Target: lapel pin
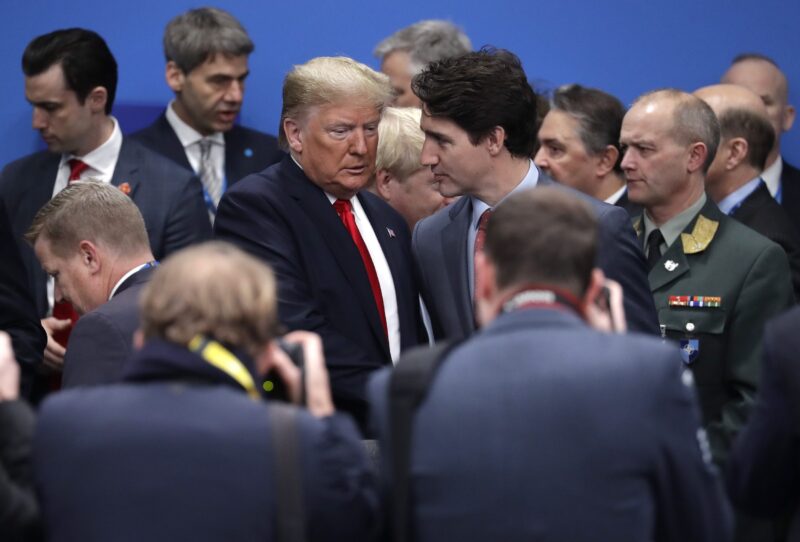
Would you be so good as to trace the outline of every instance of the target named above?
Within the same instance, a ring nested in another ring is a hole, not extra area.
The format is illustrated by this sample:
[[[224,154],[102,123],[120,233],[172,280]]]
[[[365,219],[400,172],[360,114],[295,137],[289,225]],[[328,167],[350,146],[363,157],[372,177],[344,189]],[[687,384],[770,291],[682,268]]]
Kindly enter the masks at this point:
[[[120,191],[124,194],[129,196],[131,192],[131,187],[129,183],[127,182],[122,182],[118,187]]]
[[[667,260],[664,264],[665,269],[670,272],[674,271],[679,265],[680,264],[672,260]]]
[[[387,232],[390,238],[395,238],[396,236],[394,230],[388,227],[386,227]]]
[[[243,152],[244,156],[249,158],[253,156],[253,151],[252,149],[248,147],[249,148],[245,148]]]

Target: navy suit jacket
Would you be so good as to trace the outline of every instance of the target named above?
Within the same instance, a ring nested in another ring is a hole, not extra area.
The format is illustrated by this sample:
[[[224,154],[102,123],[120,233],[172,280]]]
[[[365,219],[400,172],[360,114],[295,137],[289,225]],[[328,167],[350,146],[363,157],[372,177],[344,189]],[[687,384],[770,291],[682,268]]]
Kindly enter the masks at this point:
[[[800,231],[800,170],[783,160],[783,168],[781,176],[781,189],[782,199],[781,204],[797,230]]]
[[[77,322],[71,333],[64,361],[62,388],[112,383],[120,379],[123,367],[133,351],[133,336],[139,325],[138,299],[142,289],[148,283],[154,268],[145,268],[127,278],[119,287],[112,298],[106,303],[82,316]]]
[[[274,439],[283,437],[270,422],[271,403],[251,400],[240,387],[209,379],[202,365],[213,368],[198,358],[199,372],[191,371],[185,357],[193,355],[180,346],[163,343],[156,352],[150,343],[130,360],[123,383],[64,391],[53,395],[43,404],[36,430],[34,471],[42,500],[42,511],[49,541],[212,542],[224,541],[253,542],[276,540],[276,519],[280,497],[273,454]],[[352,420],[340,414],[316,419],[303,409],[297,409],[294,424],[308,542],[371,541],[378,510],[372,474]],[[149,361],[165,369],[165,373],[128,382],[132,370]]]
[[[129,195],[142,213],[153,253],[158,260],[188,245],[209,239],[211,235],[211,228],[202,193],[202,186],[196,177],[128,138],[124,138],[111,182],[115,187],[127,182],[130,188]],[[51,199],[61,155],[44,151],[28,156],[8,164],[0,174],[0,197],[10,211],[15,238],[20,244],[39,316],[44,317],[48,309],[46,289],[46,277],[31,247],[22,241],[22,237],[29,227],[37,211]]]
[[[28,283],[25,270],[11,226],[5,206],[0,199],[0,330],[8,332],[11,338],[17,360],[23,368],[22,380],[23,394],[27,394],[29,390],[29,371],[42,362],[46,340],[46,336],[38,317]]]
[[[273,136],[234,124],[232,129],[223,134],[225,142],[225,176],[229,186],[250,174],[256,173],[281,160],[286,155],[278,147],[277,139]],[[131,137],[142,143],[152,150],[168,158],[187,170],[192,170],[184,149],[172,127],[163,112],[151,125],[135,133]]]
[[[754,191],[742,202],[740,206],[732,211],[730,216],[781,246],[786,253],[791,271],[795,299],[800,301],[800,235],[783,207],[774,200],[765,184],[761,183],[758,188]]]
[[[414,541],[571,541],[690,541],[726,540],[730,529],[729,515],[719,480],[699,440],[700,418],[693,388],[683,382],[678,348],[651,337],[602,333],[589,329],[573,312],[549,308],[520,310],[502,315],[447,355],[416,414],[412,432],[410,479]],[[380,371],[369,383],[387,490],[391,490],[391,437],[388,410],[389,371]]]
[[[286,156],[283,161],[258,174],[247,177],[231,188],[222,198],[215,221],[215,236],[233,243],[270,264],[277,276],[279,295],[279,319],[291,330],[300,329],[314,331],[322,337],[336,407],[353,414],[364,428],[366,417],[366,379],[371,372],[391,362],[388,341],[380,320],[364,266],[357,248],[324,192],[310,181],[290,157]],[[373,194],[363,191],[358,196],[374,230],[390,268],[395,288],[399,315],[402,348],[420,343],[419,302],[412,270],[408,230],[401,216]]]
[[[800,416],[800,368],[797,357],[800,350],[800,308],[795,308],[769,322],[765,327],[760,385],[755,408],[747,424],[734,443],[726,469],[728,491],[731,498],[742,510],[761,516],[776,516],[791,509],[795,512],[789,540],[800,541]]]
[[[463,196],[459,201],[420,221],[415,228],[412,243],[422,294],[431,317],[435,339],[459,339],[471,335],[476,326],[468,281],[467,256],[467,238],[472,209],[470,199]],[[601,268],[607,277],[620,283],[624,292],[624,306],[629,330],[657,334],[659,329],[654,303],[650,292],[644,258],[632,227],[630,217],[624,209],[606,204],[554,181],[540,171],[537,186],[558,186],[589,202],[595,211],[599,222],[599,239],[596,265]]]

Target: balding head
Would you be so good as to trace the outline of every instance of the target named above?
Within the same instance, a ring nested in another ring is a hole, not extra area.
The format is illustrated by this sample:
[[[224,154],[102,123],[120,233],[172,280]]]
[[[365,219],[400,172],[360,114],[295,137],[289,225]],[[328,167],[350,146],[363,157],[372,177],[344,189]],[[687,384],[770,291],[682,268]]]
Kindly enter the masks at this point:
[[[728,84],[720,84],[704,87],[695,91],[694,95],[708,103],[719,120],[722,140],[722,145],[717,162],[728,161],[729,168],[733,166],[731,154],[736,152],[734,139],[742,139],[747,146],[741,150],[740,160],[759,172],[763,170],[769,153],[774,143],[775,133],[769,121],[767,109],[760,97],[745,87]],[[712,168],[708,182],[714,182],[713,176],[717,173],[718,168]]]
[[[767,110],[767,115],[775,133],[775,139],[770,162],[776,157],[780,149],[780,138],[783,132],[788,131],[794,122],[795,114],[795,108],[788,103],[788,82],[786,76],[772,59],[759,54],[744,54],[735,58],[731,66],[722,77],[721,82],[745,87],[760,97]]]

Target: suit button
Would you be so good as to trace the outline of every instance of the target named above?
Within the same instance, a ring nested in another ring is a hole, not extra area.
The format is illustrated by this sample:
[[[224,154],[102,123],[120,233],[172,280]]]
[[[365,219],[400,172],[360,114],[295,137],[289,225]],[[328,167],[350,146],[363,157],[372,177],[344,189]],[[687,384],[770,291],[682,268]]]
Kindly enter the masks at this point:
[[[685,328],[687,332],[693,332],[695,329],[695,324],[691,322],[687,322]]]

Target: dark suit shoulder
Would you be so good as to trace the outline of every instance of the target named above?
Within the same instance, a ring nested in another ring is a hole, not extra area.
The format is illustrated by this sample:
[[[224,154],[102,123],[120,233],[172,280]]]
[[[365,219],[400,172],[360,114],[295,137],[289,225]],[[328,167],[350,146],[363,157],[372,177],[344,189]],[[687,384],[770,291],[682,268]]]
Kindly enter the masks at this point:
[[[23,194],[32,186],[36,184],[36,180],[28,177],[40,173],[43,169],[52,168],[52,179],[46,179],[54,185],[58,165],[60,161],[60,155],[46,151],[40,151],[17,159],[7,164],[0,173],[0,195],[7,197],[12,194]]]

